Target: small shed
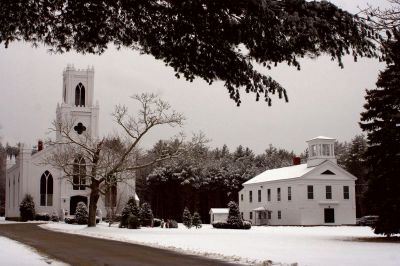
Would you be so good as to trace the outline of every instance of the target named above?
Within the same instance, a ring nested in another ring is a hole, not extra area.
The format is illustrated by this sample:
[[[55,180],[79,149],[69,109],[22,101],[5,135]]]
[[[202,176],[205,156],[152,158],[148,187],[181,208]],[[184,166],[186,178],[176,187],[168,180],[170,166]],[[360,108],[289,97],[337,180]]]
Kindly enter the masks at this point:
[[[228,217],[229,211],[229,209],[227,208],[211,208],[209,212],[210,216],[210,223],[216,222],[218,221],[222,222],[226,222]]]

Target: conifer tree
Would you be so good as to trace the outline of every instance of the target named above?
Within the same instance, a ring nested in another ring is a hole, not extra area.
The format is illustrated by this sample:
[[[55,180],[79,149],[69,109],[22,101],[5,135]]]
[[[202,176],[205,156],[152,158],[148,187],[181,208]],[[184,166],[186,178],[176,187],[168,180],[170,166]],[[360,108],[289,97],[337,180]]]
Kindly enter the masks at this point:
[[[35,214],[35,205],[32,196],[28,194],[26,194],[24,198],[20,204],[20,208],[19,206],[21,219],[23,221],[34,220]]]
[[[240,228],[243,226],[243,222],[239,210],[238,204],[233,201],[232,201],[228,203],[229,212],[227,222],[230,226],[231,224],[231,228]]]
[[[400,35],[398,31],[393,31],[393,38],[391,38],[382,45],[386,53],[386,59],[387,67],[379,76],[376,89],[368,90],[365,98],[367,102],[364,106],[365,110],[361,115],[360,127],[367,133],[368,146],[366,154],[366,161],[369,168],[369,182],[367,194],[367,199],[372,209],[379,217],[378,221],[374,228],[376,234],[383,234],[387,236],[394,234],[400,233],[400,184],[399,180],[400,166]]]
[[[154,220],[153,212],[152,212],[150,204],[146,202],[144,202],[141,207],[139,217],[140,215],[140,222],[142,226],[152,226],[153,224],[153,218]]]
[[[128,220],[131,215],[133,215],[139,218],[139,209],[136,204],[135,198],[134,197],[130,197],[128,200],[121,213],[121,219],[119,227],[127,227],[128,223]]]
[[[88,212],[86,204],[83,202],[79,202],[76,208],[75,215],[76,222],[79,224],[87,224],[88,220]]]
[[[192,217],[190,212],[188,208],[186,207],[185,207],[182,217],[182,222],[186,227],[190,229],[192,226]]]
[[[197,230],[197,228],[201,228],[202,227],[202,223],[201,218],[198,212],[196,212],[198,211],[194,212],[192,219],[192,224]]]

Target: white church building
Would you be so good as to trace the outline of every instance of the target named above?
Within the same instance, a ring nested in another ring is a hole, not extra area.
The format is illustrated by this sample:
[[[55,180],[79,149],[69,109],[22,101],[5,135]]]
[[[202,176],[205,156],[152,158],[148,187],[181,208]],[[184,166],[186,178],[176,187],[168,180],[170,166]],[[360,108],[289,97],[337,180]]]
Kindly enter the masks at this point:
[[[309,154],[307,163],[300,164],[300,158],[294,158],[292,166],[268,170],[243,183],[243,188],[239,193],[239,208],[243,218],[252,222],[253,225],[348,225],[355,224],[356,220],[355,182],[357,178],[337,165],[334,149],[335,139],[321,136],[307,141]]]
[[[30,194],[34,200],[36,213],[55,213],[61,216],[74,214],[78,202],[89,204],[90,189],[84,186],[85,178],[80,175],[89,169],[78,169],[79,175],[71,182],[64,177],[62,171],[43,163],[53,147],[43,148],[43,142],[39,141],[36,152],[25,145],[21,145],[19,153],[14,162],[7,162],[6,183],[6,195],[5,212],[6,218],[16,218],[20,216],[19,205],[26,194]],[[56,122],[65,119],[76,121],[74,129],[78,135],[85,131],[94,139],[98,138],[99,130],[99,103],[94,104],[94,67],[88,68],[84,70],[76,69],[70,64],[63,72],[62,103],[57,105],[56,112]],[[125,202],[130,196],[134,196],[138,199],[135,193],[135,181],[133,177],[126,183],[120,184],[109,194],[100,198],[98,202],[98,215],[105,217],[109,207],[122,208]],[[58,132],[55,139],[62,138]],[[117,192],[118,194],[118,203],[123,202],[117,206]]]

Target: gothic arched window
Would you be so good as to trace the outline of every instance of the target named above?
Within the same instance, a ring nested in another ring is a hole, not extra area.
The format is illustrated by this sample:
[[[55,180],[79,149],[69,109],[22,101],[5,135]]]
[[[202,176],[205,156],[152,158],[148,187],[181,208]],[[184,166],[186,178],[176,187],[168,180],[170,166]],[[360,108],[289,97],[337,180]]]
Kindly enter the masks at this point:
[[[63,102],[66,103],[66,87],[64,84],[63,95]]]
[[[40,181],[40,206],[52,206],[53,200],[53,178],[50,172],[46,170],[42,175]]]
[[[47,181],[47,206],[52,206],[53,200],[53,179],[51,175],[49,175]]]
[[[75,92],[75,105],[78,106],[85,106],[85,87],[81,84],[83,83],[79,83],[76,87]]]
[[[79,157],[74,160],[73,173],[73,190],[85,190],[86,178],[86,163],[83,157]]]

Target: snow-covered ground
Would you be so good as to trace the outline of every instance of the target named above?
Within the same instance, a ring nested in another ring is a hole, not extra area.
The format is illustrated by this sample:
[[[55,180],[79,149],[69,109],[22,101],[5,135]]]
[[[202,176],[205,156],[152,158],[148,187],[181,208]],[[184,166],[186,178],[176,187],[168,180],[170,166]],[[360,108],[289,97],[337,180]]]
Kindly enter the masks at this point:
[[[41,255],[31,248],[20,243],[5,237],[0,236],[0,265],[6,265],[13,266],[11,265],[32,266],[45,266],[52,265],[57,266],[68,265],[63,263],[53,260]]]
[[[103,223],[94,228],[89,228],[85,226],[60,223],[50,223],[41,226],[48,229],[89,236],[136,243],[176,250],[189,253],[222,258],[244,262],[257,263],[262,261],[271,260],[275,263],[292,263],[296,262],[300,265],[317,266],[323,265],[327,266],[366,265],[375,265],[396,266],[400,265],[400,243],[390,243],[359,241],[358,238],[376,238],[370,227],[253,227],[249,230],[214,229],[209,225],[205,225],[200,229],[187,229],[180,224],[178,229],[152,228],[143,228],[139,230],[119,229],[116,225],[110,228],[107,224]]]

